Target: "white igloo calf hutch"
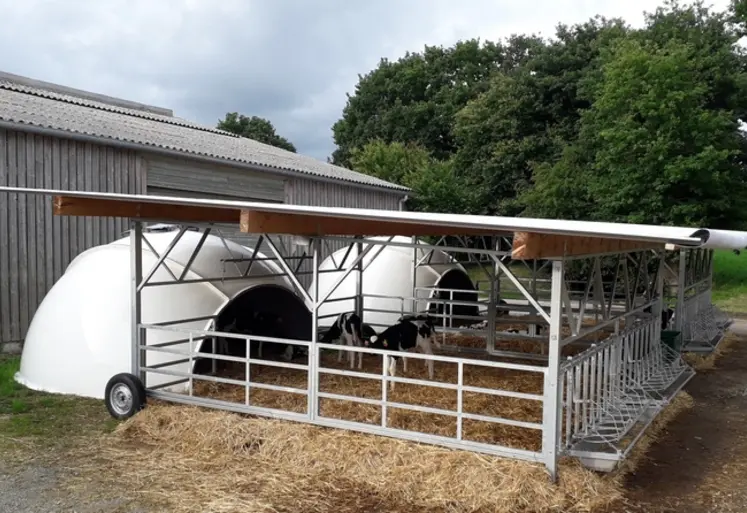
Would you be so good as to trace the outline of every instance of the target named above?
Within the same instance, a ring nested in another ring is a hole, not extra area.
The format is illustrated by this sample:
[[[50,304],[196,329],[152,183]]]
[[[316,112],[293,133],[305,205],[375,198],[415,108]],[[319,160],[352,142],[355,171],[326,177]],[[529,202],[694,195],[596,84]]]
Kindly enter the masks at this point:
[[[104,399],[107,382],[118,373],[130,373],[132,368],[132,323],[130,238],[126,237],[107,244],[92,248],[77,256],[45,297],[31,322],[23,349],[20,369],[16,376],[18,382],[34,390]],[[209,234],[195,254],[203,233],[187,229],[164,261],[171,273],[162,264],[151,277],[150,283],[175,282],[170,284],[143,287],[141,294],[141,318],[143,323],[160,323],[196,319],[174,325],[183,328],[201,330],[218,329],[227,322],[226,315],[248,311],[260,304],[265,311],[273,309],[293,322],[284,323],[292,332],[281,338],[309,339],[311,335],[311,315],[309,307],[296,293],[278,265],[269,260],[256,260],[245,278],[243,277],[253,250]],[[160,258],[148,247],[147,241],[161,256],[180,231],[170,228],[163,231],[143,231],[142,260],[144,278]],[[182,355],[147,351],[145,364],[149,366],[182,361],[168,368],[183,373],[193,371]],[[152,345],[185,339],[185,333],[154,329],[147,332],[146,343]],[[175,377],[151,372],[146,375],[146,388],[157,387],[175,381]],[[185,392],[189,386],[185,383],[162,388],[174,392]],[[188,351],[189,342],[170,346],[177,350]],[[199,341],[194,346],[197,352],[208,341]],[[193,282],[176,283],[173,276]],[[222,282],[220,276],[233,279]],[[258,259],[267,258],[257,252]]]
[[[364,256],[361,289],[363,297],[363,321],[377,331],[395,323],[402,314],[429,312],[442,315],[444,307],[448,315],[451,305],[438,301],[439,299],[474,303],[453,306],[452,318],[458,324],[472,324],[480,313],[477,303],[478,295],[475,286],[464,267],[444,251],[437,249],[432,250],[428,247],[413,247],[411,237],[397,236],[390,241],[399,245],[386,245],[382,248],[377,244]],[[358,271],[352,271],[319,307],[319,328],[329,328],[340,313],[354,311],[357,289]],[[357,249],[345,247],[334,252],[322,261],[319,267],[319,288],[320,300],[324,298],[357,258]],[[388,243],[390,237],[371,237],[372,240]],[[313,280],[308,290],[312,297],[315,285]],[[360,251],[365,251],[370,244],[363,242]],[[418,240],[418,244],[427,244]]]

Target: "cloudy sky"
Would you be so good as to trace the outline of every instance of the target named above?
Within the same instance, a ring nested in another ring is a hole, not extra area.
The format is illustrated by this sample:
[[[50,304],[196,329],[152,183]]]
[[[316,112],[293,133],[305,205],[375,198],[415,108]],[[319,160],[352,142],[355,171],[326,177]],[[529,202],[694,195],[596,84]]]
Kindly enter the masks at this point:
[[[458,40],[476,37],[495,41],[515,33],[538,33],[551,37],[555,24],[581,22],[597,14],[624,18],[633,26],[641,24],[644,11],[653,11],[663,0],[182,0],[0,0],[0,70],[33,78],[173,109],[176,115],[212,126],[229,111],[266,117],[304,153],[324,160],[334,149],[330,127],[340,117],[348,92],[352,92],[358,76],[374,68],[382,56],[395,59],[409,50],[421,50],[423,45],[452,44]],[[711,0],[712,7],[724,10],[729,0]]]

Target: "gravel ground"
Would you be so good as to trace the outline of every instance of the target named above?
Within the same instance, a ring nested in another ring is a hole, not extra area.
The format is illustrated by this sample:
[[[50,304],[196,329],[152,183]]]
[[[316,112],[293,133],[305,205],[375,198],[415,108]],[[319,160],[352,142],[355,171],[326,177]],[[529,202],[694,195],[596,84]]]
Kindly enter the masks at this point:
[[[37,463],[21,465],[9,465],[0,461],[0,512],[5,513],[136,513],[151,513],[132,505],[132,501],[121,499],[113,501],[95,501],[90,503],[83,497],[59,491],[60,471],[55,468],[53,464],[45,465]]]

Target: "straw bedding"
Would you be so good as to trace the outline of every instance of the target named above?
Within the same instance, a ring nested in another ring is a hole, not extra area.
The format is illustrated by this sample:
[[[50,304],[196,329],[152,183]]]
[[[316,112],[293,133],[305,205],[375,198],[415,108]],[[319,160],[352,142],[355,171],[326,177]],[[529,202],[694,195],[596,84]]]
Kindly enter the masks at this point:
[[[542,419],[542,402],[464,392],[462,409],[466,412],[540,423]],[[468,386],[541,394],[543,390],[543,374],[464,365],[464,384]],[[463,437],[468,440],[500,444],[530,450],[539,450],[541,443],[540,431],[492,423],[464,420]],[[387,418],[388,426],[397,428],[453,437],[457,434],[455,417],[389,407]],[[387,390],[388,401],[456,411],[457,391],[442,388],[397,383],[394,390]],[[318,388],[322,392],[378,400],[383,396],[381,382],[377,380],[335,375],[321,374]],[[324,398],[320,398],[320,412],[324,417],[381,425],[381,410],[379,406]],[[305,395],[252,388],[250,397],[252,405],[305,413],[307,408],[307,400]],[[266,383],[303,389],[307,386],[306,371],[251,365],[251,382]],[[245,387],[196,380],[194,395],[245,403]],[[457,365],[452,363],[434,362],[434,382],[457,384]],[[405,374],[400,361],[397,375],[428,380],[428,373],[423,361],[410,358],[408,362],[408,370]],[[381,357],[364,355],[362,372],[381,376]],[[321,360],[324,367],[350,370],[345,359],[337,363],[337,350],[324,353]],[[243,379],[245,368],[239,363],[221,374]]]
[[[624,478],[645,456],[645,451],[672,418],[692,405],[692,397],[681,391],[671,405],[658,417],[616,474],[596,475],[573,460],[561,460],[558,486],[550,483],[543,465],[338,430],[204,409],[154,403],[85,450],[86,469],[69,477],[71,486],[93,479],[101,483],[101,490],[136,490],[159,511],[176,512],[348,512],[371,511],[412,513],[421,512],[507,512],[530,513],[607,511],[608,507],[624,502]],[[464,394],[464,410],[541,423],[541,402]],[[542,375],[465,366],[464,384],[542,393]],[[536,450],[540,447],[539,432],[498,425],[471,426],[465,421],[464,438]],[[456,392],[398,383],[394,391],[388,391],[390,400],[446,408],[456,407]],[[389,426],[453,435],[455,418],[389,410]],[[330,375],[321,378],[319,390],[380,399],[382,386],[377,381]],[[320,400],[322,415],[379,424],[380,407]],[[252,388],[251,403],[294,411],[306,411],[306,397]],[[252,381],[306,387],[305,372],[252,365]],[[244,388],[197,381],[194,393],[244,402]],[[456,366],[436,361],[436,381],[456,383]],[[407,376],[425,378],[428,374],[422,361],[409,359]],[[338,365],[336,350],[322,356],[324,367],[348,368],[346,358]],[[366,354],[363,372],[381,372],[381,358]],[[245,368],[232,368],[226,372],[243,378]]]
[[[463,412],[542,424],[542,402],[538,401],[467,392],[463,393]],[[501,369],[464,364],[463,385],[541,395],[543,391],[544,382],[542,373]],[[535,451],[541,449],[541,431],[488,422],[464,419],[462,435],[464,439]],[[456,436],[457,426],[455,416],[420,412],[399,408],[389,407],[387,413],[387,426],[395,428],[451,437]],[[387,399],[392,402],[457,411],[457,391],[448,389],[398,383],[395,389],[387,391]],[[382,386],[379,380],[336,375],[321,374],[319,385],[320,392],[377,400],[382,399]],[[319,398],[320,414],[325,417],[376,425],[381,425],[381,406],[327,398]],[[307,388],[307,371],[255,365],[250,365],[251,382],[272,384],[303,390]],[[306,395],[252,388],[249,399],[251,405],[302,413],[307,411]],[[193,395],[218,399],[245,404],[246,387],[197,380]],[[534,341],[519,339],[496,340],[496,348],[508,351],[539,354],[542,345]],[[434,362],[434,382],[457,384],[457,364],[445,362]],[[424,361],[410,358],[406,374],[398,363],[398,376],[428,380],[428,375]],[[447,334],[445,344],[464,347],[484,347],[485,341],[481,337]],[[382,357],[374,355],[364,355],[362,369],[354,371],[381,376]],[[336,351],[325,351],[321,357],[322,367],[337,369],[349,369],[346,356],[338,364]],[[245,364],[230,364],[220,375],[245,380]],[[564,357],[576,354],[588,347],[589,340],[583,340],[578,343],[564,347],[562,353]],[[518,357],[509,361],[539,366],[543,364],[534,361],[523,361]],[[496,359],[485,356],[469,356],[477,360]]]
[[[396,513],[431,512],[488,512],[544,513],[562,511],[569,513],[599,511],[623,501],[623,478],[641,457],[636,447],[629,464],[613,475],[597,475],[571,460],[561,461],[558,486],[551,485],[542,465],[451,450],[380,437],[198,408],[153,403],[81,454],[86,467],[69,476],[71,486],[97,480],[103,492],[119,493],[123,489],[142,493],[142,499],[157,506],[152,510],[176,513],[199,511],[228,513],[249,512],[347,512],[376,511]],[[641,451],[653,442],[669,420],[691,405],[692,399],[683,391],[659,417],[640,444]]]

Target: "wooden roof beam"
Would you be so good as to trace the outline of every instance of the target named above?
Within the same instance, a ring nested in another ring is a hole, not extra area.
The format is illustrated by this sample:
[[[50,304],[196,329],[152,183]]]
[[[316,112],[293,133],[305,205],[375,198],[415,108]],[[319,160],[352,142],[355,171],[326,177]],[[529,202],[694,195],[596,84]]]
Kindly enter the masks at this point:
[[[286,234],[310,236],[340,236],[344,235],[357,236],[438,236],[459,234],[460,235],[493,235],[496,231],[486,230],[466,230],[470,233],[461,233],[465,230],[457,229],[446,226],[440,226],[383,220],[344,219],[333,217],[306,214],[284,213],[273,213],[257,210],[243,209],[241,213],[241,231],[249,233],[263,233]]]
[[[547,259],[578,256],[637,251],[649,249],[664,249],[664,244],[609,238],[577,236],[563,236],[524,232],[516,232],[513,237],[512,258],[519,260]]]
[[[240,219],[240,210],[229,208],[163,204],[115,200],[107,198],[102,199],[64,196],[53,196],[53,214],[59,216],[123,217],[121,218],[144,219],[175,222],[238,223]]]

